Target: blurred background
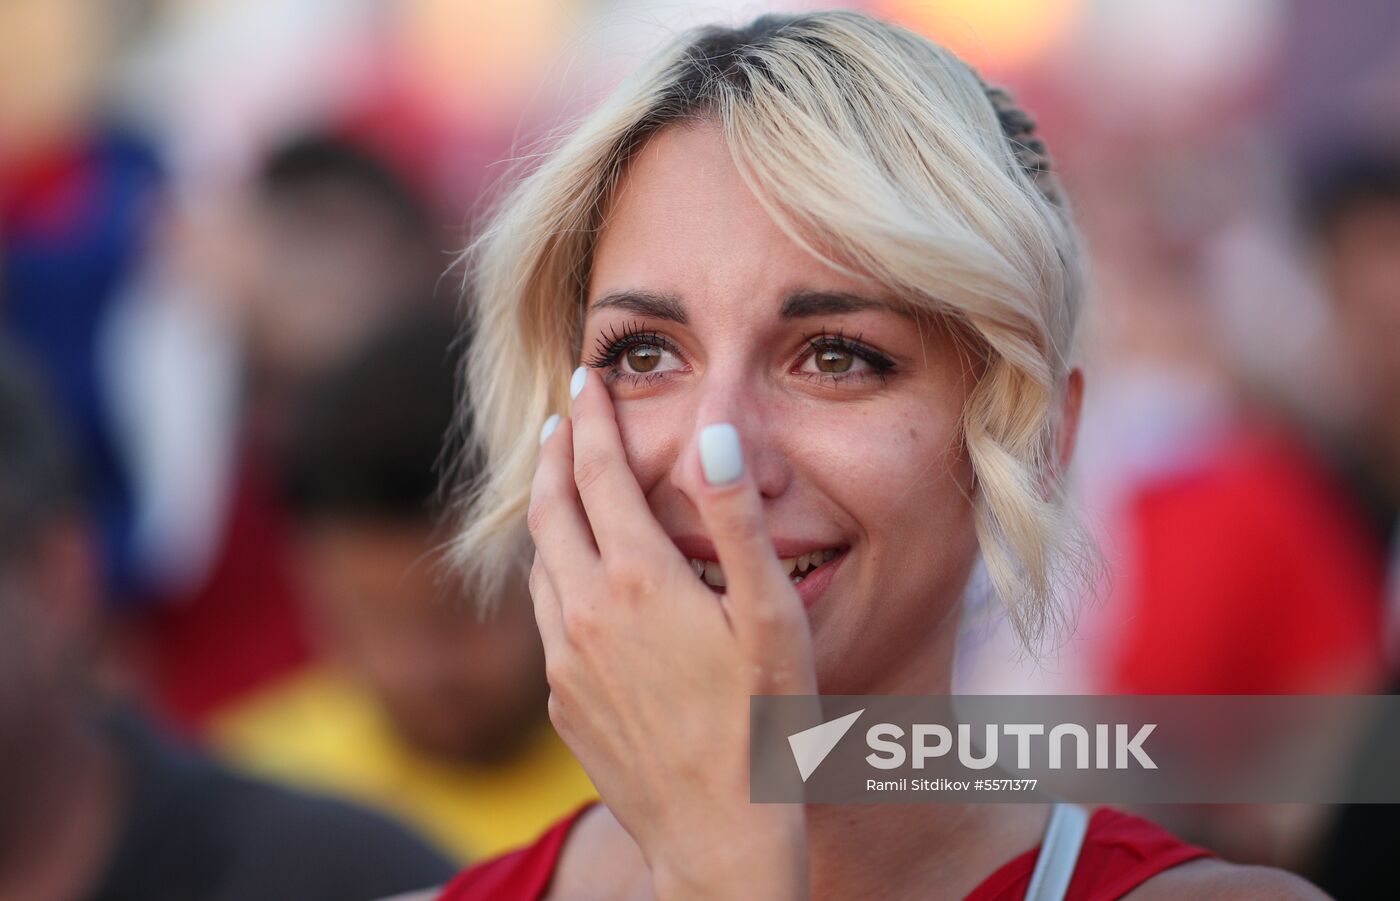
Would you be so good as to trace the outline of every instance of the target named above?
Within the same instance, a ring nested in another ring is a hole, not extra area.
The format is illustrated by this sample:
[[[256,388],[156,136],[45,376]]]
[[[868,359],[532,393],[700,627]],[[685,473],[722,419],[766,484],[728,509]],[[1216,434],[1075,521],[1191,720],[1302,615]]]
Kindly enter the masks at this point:
[[[591,796],[592,787],[547,724],[540,652],[527,604],[479,622],[438,561],[436,474],[451,416],[461,290],[453,257],[470,239],[509,163],[572,122],[679,28],[812,4],[611,0],[2,0],[0,7],[0,371],[5,375],[0,509],[0,898],[207,897],[191,887],[240,872],[268,899],[308,863],[231,852],[200,823],[249,791],[324,819],[327,849],[397,880],[334,888],[300,881],[294,897],[366,897],[432,884],[461,863],[523,842]],[[1034,113],[1073,201],[1091,260],[1091,302],[1080,345],[1088,380],[1074,491],[1104,558],[1099,591],[1067,599],[1077,625],[1033,665],[981,596],[972,596],[959,662],[960,691],[1157,693],[1364,693],[1396,690],[1400,645],[1396,501],[1400,490],[1400,6],[1388,0],[871,0],[844,4],[903,23],[955,49]],[[1386,808],[1167,812],[1179,829],[1237,858],[1291,866],[1343,897],[1394,897],[1400,830]],[[134,892],[178,821],[192,861],[183,893]],[[250,814],[228,829],[260,835],[266,823]]]

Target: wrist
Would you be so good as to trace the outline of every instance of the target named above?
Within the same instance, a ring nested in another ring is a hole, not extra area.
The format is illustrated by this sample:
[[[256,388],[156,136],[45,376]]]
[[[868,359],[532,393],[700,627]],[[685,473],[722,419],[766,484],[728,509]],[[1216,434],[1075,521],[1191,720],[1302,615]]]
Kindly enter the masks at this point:
[[[659,901],[699,901],[705,899],[753,898],[757,901],[806,901],[808,894],[808,861],[804,819],[801,806],[792,806],[794,811],[783,810],[791,805],[773,805],[759,817],[732,821],[711,833],[708,841],[692,830],[684,847],[657,856],[651,863],[653,887]]]

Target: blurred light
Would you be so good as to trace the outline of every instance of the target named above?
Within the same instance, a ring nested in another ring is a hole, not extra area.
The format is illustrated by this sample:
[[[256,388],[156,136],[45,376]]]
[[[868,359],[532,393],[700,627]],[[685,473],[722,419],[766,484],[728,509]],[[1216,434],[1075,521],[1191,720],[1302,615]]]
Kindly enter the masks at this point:
[[[174,167],[200,182],[245,172],[269,144],[332,119],[364,93],[364,81],[374,76],[368,65],[375,5],[367,0],[182,0],[173,4],[163,24],[125,64],[120,74],[129,107],[137,110],[165,140]]]
[[[872,12],[908,27],[943,45],[977,68],[989,70],[1015,69],[1035,60],[1056,44],[1076,18],[1082,4],[1078,0],[940,0],[874,0]]]
[[[81,123],[96,105],[101,73],[109,50],[108,22],[103,5],[83,0],[5,0],[0,3],[0,158],[23,147],[44,141]]]
[[[459,110],[472,116],[478,123],[514,125],[567,41],[574,35],[582,19],[584,3],[574,0],[513,0],[507,4],[487,0],[405,0],[395,6],[401,62],[415,88],[446,109]]]
[[[1225,0],[1189,6],[1189,15],[1177,0],[1093,0],[1075,34],[1070,51],[1082,95],[1095,99],[1101,112],[1129,120],[1146,118],[1179,121],[1218,115],[1221,96],[1249,90],[1271,67],[1282,32],[1284,5],[1274,0]]]

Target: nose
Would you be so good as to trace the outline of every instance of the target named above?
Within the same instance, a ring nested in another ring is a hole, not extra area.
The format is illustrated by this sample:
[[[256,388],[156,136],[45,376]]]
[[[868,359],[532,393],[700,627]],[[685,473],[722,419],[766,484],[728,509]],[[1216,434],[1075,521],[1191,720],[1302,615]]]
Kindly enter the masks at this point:
[[[766,501],[779,498],[788,488],[793,478],[782,436],[784,418],[774,399],[738,374],[724,374],[712,370],[702,377],[689,434],[670,471],[670,479],[673,485],[693,502],[705,482],[698,460],[699,432],[708,425],[724,422],[734,425],[739,433],[746,471],[751,473],[761,497]]]

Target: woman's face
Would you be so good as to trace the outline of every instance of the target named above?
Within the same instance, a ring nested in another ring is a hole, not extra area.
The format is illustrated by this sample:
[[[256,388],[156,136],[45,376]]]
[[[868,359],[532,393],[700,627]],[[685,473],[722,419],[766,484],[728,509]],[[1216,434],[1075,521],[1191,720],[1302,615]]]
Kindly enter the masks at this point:
[[[716,559],[693,500],[698,474],[693,446],[700,428],[719,421],[735,423],[766,508],[768,526],[780,558],[818,554],[798,564],[807,575],[797,587],[810,615],[821,691],[869,693],[945,689],[958,601],[976,552],[971,502],[972,470],[959,441],[958,421],[971,385],[966,359],[944,330],[921,325],[893,304],[895,297],[825,266],[782,233],[742,181],[716,126],[706,124],[662,130],[635,156],[612,201],[594,255],[583,341],[583,361],[602,370],[614,401],[628,460],[661,527],[693,562]],[[719,581],[713,566],[705,580]]]

